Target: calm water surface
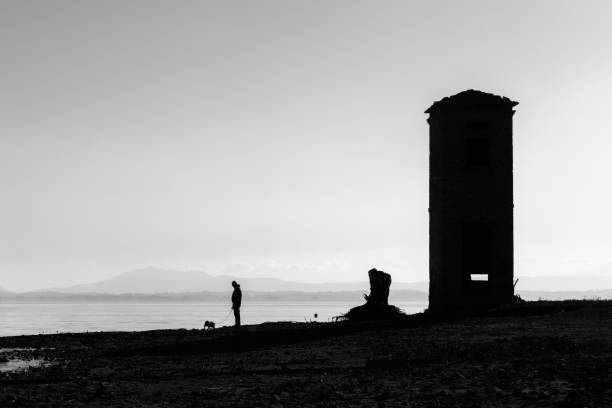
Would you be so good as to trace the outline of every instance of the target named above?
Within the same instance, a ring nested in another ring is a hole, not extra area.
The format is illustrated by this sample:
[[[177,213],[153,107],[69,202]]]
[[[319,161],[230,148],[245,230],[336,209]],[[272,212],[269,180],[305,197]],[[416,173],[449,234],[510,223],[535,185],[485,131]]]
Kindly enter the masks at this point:
[[[204,320],[212,320],[219,326],[233,325],[233,315],[228,303],[187,303],[183,302],[137,303],[0,303],[0,336],[24,335],[44,333],[98,331],[136,331],[162,329],[193,328],[202,328]],[[249,304],[244,303],[241,312],[243,324],[254,324],[270,321],[297,321],[302,322],[306,320],[325,322],[348,311],[352,307],[344,302],[254,302]],[[426,309],[426,304],[421,302],[395,302],[405,313],[417,313]],[[318,318],[314,318],[314,313],[318,313]]]

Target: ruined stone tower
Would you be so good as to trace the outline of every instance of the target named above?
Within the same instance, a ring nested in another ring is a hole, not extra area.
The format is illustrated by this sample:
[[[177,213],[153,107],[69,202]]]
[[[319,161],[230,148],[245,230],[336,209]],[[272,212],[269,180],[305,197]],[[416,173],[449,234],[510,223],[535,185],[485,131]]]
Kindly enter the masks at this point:
[[[441,312],[486,307],[511,302],[513,295],[513,174],[512,127],[513,109],[518,103],[507,98],[473,90],[468,90],[436,102],[424,112],[429,114],[430,139],[429,222],[430,282],[429,305],[430,311]]]

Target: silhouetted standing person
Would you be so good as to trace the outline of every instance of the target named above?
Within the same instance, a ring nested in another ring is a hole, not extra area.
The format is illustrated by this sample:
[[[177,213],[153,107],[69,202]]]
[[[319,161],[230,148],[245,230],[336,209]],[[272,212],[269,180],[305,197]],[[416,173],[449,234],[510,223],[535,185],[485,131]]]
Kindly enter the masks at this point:
[[[234,289],[231,299],[232,301],[232,308],[234,312],[235,320],[235,327],[241,327],[240,316],[240,310],[242,295],[241,291],[240,286],[236,281],[232,281],[232,285]]]

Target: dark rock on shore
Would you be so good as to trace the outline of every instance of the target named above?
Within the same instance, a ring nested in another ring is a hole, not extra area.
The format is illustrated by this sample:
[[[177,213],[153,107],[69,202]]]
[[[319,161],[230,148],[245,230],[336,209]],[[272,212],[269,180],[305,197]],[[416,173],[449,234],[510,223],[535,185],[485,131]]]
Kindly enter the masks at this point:
[[[352,308],[343,316],[350,320],[378,320],[393,319],[405,314],[397,307],[392,305],[386,305],[380,306],[374,305],[370,305],[366,304]]]
[[[397,318],[405,314],[400,309],[395,306],[387,304],[392,280],[389,274],[374,268],[368,271],[370,286],[370,294],[364,295],[366,302],[364,305],[358,306],[351,309],[341,318],[352,320],[383,320]]]

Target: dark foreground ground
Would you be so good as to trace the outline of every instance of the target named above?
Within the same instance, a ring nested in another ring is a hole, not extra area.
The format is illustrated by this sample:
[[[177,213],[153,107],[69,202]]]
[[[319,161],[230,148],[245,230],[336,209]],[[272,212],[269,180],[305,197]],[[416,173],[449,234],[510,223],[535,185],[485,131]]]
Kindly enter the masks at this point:
[[[283,406],[461,407],[612,407],[612,302],[567,302],[521,305],[479,317],[469,316],[442,319],[419,315],[391,322],[315,324],[277,323],[208,332],[193,330],[49,335],[0,338],[0,347],[34,348],[30,350],[5,351],[1,358],[45,358],[49,365],[18,372],[0,373],[0,407],[69,407],[76,406],[105,407],[232,407]]]

